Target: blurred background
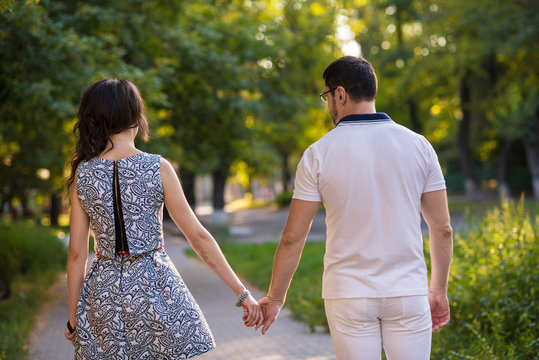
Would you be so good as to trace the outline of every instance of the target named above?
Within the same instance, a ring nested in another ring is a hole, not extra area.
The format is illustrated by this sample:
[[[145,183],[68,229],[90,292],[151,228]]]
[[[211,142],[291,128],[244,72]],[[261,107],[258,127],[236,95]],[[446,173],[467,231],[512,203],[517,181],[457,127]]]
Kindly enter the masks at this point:
[[[425,136],[436,148],[445,174],[450,195],[462,195],[473,201],[493,194],[539,196],[539,45],[539,3],[534,0],[445,1],[407,0],[387,1],[345,0],[249,1],[245,0],[83,1],[1,1],[0,17],[0,212],[16,217],[33,217],[45,224],[66,224],[63,180],[69,170],[67,165],[75,140],[72,132],[81,93],[91,82],[108,77],[129,79],[139,86],[146,103],[152,134],[149,144],[138,144],[144,151],[161,153],[175,164],[191,205],[219,210],[236,199],[270,201],[292,189],[295,168],[304,149],[332,128],[328,111],[317,95],[325,88],[321,75],[328,63],[343,55],[362,55],[374,64],[380,82],[376,110],[388,113],[395,121]]]
[[[43,303],[65,301],[65,294],[48,295],[54,282],[65,289],[66,244],[69,238],[69,205],[63,184],[75,140],[73,129],[82,91],[93,82],[104,78],[126,78],[136,83],[145,99],[151,132],[151,142],[136,144],[144,151],[165,155],[177,170],[189,202],[217,240],[235,270],[262,291],[268,287],[274,250],[287,214],[296,167],[305,149],[333,128],[327,108],[317,95],[325,89],[321,73],[333,60],[344,55],[362,55],[374,65],[380,82],[376,110],[388,113],[393,120],[425,136],[436,149],[447,183],[455,241],[449,293],[453,319],[447,328],[433,336],[433,359],[534,359],[539,352],[539,327],[536,294],[539,284],[539,214],[539,0],[114,0],[0,0],[0,360],[29,358],[28,338]],[[320,293],[324,248],[324,218],[321,210],[313,228],[319,237],[308,242],[286,303],[296,318],[313,329],[328,329]],[[63,324],[66,310],[60,307],[58,322]],[[424,252],[429,263],[428,240]]]

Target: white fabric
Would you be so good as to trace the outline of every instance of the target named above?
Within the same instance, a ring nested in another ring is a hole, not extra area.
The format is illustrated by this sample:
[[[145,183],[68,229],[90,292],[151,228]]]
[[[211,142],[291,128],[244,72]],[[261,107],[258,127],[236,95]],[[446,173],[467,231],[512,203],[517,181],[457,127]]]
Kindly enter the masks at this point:
[[[425,138],[390,120],[370,123],[365,122],[340,124],[305,151],[297,169],[293,198],[310,201],[323,201],[326,211],[327,240],[324,260],[323,299],[370,297],[375,298],[401,296],[424,295],[428,293],[427,269],[424,260],[421,227],[420,202],[422,193],[445,189],[445,183],[437,157],[432,147]]]
[[[382,343],[388,360],[426,360],[430,358],[432,332],[432,325],[429,305],[427,296],[412,296],[408,297],[344,299],[325,299],[326,314],[334,346],[338,360],[377,360],[381,358],[381,349]]]

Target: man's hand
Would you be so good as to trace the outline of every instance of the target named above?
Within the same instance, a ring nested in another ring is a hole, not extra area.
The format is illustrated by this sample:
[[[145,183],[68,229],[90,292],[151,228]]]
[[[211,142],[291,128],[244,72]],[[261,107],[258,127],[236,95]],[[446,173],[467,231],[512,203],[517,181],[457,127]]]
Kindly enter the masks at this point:
[[[261,306],[264,313],[264,322],[262,330],[263,336],[268,331],[271,325],[276,319],[283,305],[283,303],[277,301],[270,298],[266,296],[258,302]],[[257,325],[255,329],[256,331],[260,325]]]
[[[433,332],[437,331],[449,323],[450,319],[450,311],[449,302],[447,296],[445,292],[433,292],[429,291],[429,295],[428,295],[431,312],[432,324],[432,330]]]

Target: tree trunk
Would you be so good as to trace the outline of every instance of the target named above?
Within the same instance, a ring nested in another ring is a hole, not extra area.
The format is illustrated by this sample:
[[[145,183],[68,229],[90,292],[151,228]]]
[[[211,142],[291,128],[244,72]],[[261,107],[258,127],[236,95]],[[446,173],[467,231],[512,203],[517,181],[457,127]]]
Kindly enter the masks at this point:
[[[503,142],[498,164],[497,175],[498,187],[497,185],[498,196],[505,198],[510,198],[510,193],[506,178],[508,157],[511,145],[511,141],[510,137],[505,133],[503,137]]]
[[[282,177],[282,181],[283,191],[286,191],[291,190],[291,176],[288,165],[289,154],[287,153],[281,153],[281,159]]]
[[[229,171],[218,168],[212,172],[213,188],[213,194],[212,198],[213,208],[213,212],[211,217],[211,221],[213,225],[228,225],[228,219],[226,214],[224,211],[224,207],[225,203],[224,198],[224,193],[227,175]]]
[[[213,188],[213,192],[212,201],[214,210],[220,209],[221,210],[223,209],[225,204],[224,197],[224,191],[226,182],[227,172],[221,169],[217,169],[212,172]]]
[[[196,204],[195,189],[195,172],[192,171],[186,168],[182,168],[180,175],[181,177],[181,181],[184,193],[186,197],[188,203],[193,210]]]
[[[423,129],[422,130],[422,125],[418,115],[417,107],[417,103],[413,100],[409,100],[408,102],[410,118],[411,120],[411,126],[413,131],[419,134],[421,134]]]
[[[472,155],[469,146],[470,129],[472,120],[471,103],[471,90],[469,82],[470,73],[466,72],[461,80],[460,93],[460,97],[462,114],[462,118],[458,127],[458,137],[457,144],[460,164],[462,173],[464,178],[464,182],[466,197],[470,200],[477,200],[480,196],[479,189],[475,177],[473,166]]]
[[[530,131],[530,137],[524,141],[525,148],[527,161],[531,177],[534,195],[535,200],[539,200],[539,107],[535,112],[533,117],[533,121]]]
[[[30,207],[28,205],[28,196],[27,194],[23,194],[20,199],[21,201],[22,211],[22,215],[25,219],[26,218],[30,219],[34,217],[34,214]]]
[[[61,208],[61,198],[56,194],[52,194],[50,198],[50,220],[51,226],[58,226],[58,219],[60,214]]]

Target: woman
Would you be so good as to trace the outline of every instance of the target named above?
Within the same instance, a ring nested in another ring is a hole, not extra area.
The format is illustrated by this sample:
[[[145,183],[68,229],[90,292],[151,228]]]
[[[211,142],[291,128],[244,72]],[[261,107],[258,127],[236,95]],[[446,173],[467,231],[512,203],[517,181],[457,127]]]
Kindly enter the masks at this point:
[[[140,93],[134,84],[126,80],[107,79],[92,84],[83,94],[74,131],[78,136],[71,162],[71,174],[67,182],[71,195],[70,236],[67,266],[69,305],[69,317],[64,336],[75,345],[75,359],[185,359],[207,352],[215,346],[211,332],[198,306],[163,248],[162,213],[164,203],[171,217],[200,257],[238,296],[235,306],[243,306],[245,326],[262,325],[263,316],[259,305],[242,284],[227,262],[215,240],[196,218],[186,200],[179,181],[170,163],[158,155],[145,153],[135,147],[134,140],[139,130],[144,140],[148,138],[148,126]],[[90,226],[94,234],[96,255],[87,273],[88,243]]]

